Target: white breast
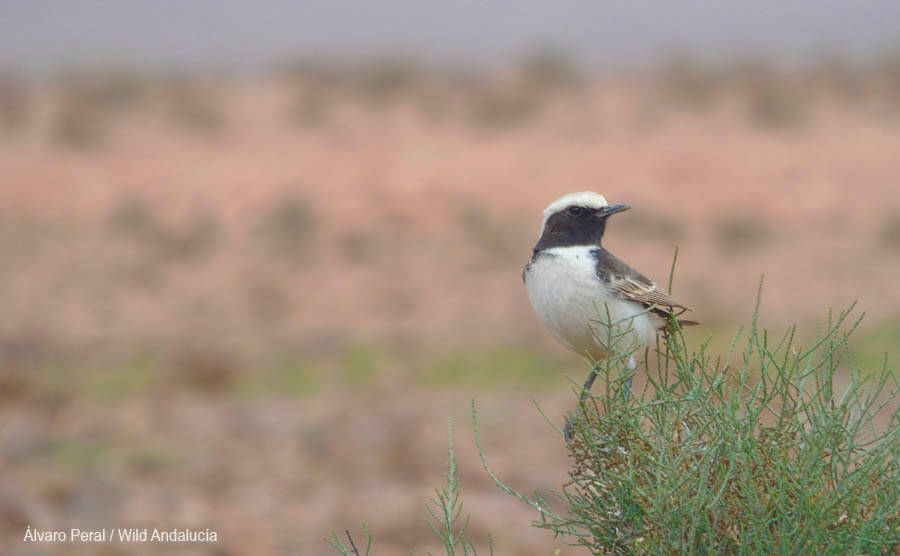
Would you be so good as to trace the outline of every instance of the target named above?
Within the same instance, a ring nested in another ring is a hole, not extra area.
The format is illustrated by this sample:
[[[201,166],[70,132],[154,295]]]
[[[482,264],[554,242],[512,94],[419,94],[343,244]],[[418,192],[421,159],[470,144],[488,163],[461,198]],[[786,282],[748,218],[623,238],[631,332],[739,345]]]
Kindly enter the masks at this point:
[[[610,319],[614,324],[613,329],[623,333],[614,349],[619,352],[628,352],[635,343],[645,347],[653,344],[657,330],[663,321],[654,314],[644,312],[644,308],[641,304],[623,299],[610,291],[596,276],[596,262],[591,253],[593,246],[553,247],[542,252],[525,270],[524,280],[532,306],[543,325],[559,342],[582,355],[589,355],[596,359],[605,358],[609,343]]]

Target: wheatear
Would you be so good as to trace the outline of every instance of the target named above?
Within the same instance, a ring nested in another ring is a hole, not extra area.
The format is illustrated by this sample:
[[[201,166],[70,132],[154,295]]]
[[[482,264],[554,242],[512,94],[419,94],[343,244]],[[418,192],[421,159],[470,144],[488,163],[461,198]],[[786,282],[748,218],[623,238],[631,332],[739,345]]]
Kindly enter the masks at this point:
[[[690,310],[661,289],[651,280],[630,267],[603,248],[601,243],[609,216],[631,208],[623,204],[610,205],[603,196],[593,192],[580,192],[563,196],[544,209],[541,233],[530,261],[524,268],[523,279],[534,310],[543,325],[560,343],[578,353],[598,361],[607,358],[610,346],[619,354],[629,354],[625,366],[633,371],[637,365],[634,353],[639,349],[653,345],[658,331],[667,327],[670,316]],[[582,401],[596,379],[596,369],[592,369],[584,386]],[[572,427],[567,422],[566,437],[571,441]],[[691,321],[679,321],[682,325],[697,324]],[[629,377],[626,394],[630,391],[631,381]]]

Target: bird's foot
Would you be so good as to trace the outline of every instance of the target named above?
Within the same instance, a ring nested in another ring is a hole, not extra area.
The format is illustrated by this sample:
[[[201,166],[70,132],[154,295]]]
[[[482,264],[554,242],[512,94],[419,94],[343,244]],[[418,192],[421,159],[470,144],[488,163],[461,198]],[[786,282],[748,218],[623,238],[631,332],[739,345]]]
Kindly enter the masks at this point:
[[[576,416],[572,416],[566,420],[566,424],[563,430],[566,443],[570,443],[574,440],[575,432],[574,428],[574,424],[576,420]]]

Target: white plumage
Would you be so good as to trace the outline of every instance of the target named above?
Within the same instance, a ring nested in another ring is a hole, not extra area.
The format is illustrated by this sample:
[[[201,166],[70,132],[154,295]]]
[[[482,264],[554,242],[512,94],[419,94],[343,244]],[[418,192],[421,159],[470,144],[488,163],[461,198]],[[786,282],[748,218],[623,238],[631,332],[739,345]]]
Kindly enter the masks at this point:
[[[557,199],[544,210],[540,236],[530,261],[525,267],[523,277],[529,298],[537,316],[548,331],[563,345],[596,361],[607,359],[610,355],[627,356],[626,366],[630,371],[637,368],[635,353],[654,344],[658,330],[666,327],[668,321],[687,309],[645,276],[630,267],[601,247],[609,216],[631,208],[624,204],[610,205],[602,195],[589,191],[570,194]],[[596,366],[589,373],[580,398],[583,402],[597,375]],[[571,419],[565,426],[565,438],[570,441],[574,438]],[[630,375],[625,382],[625,400],[630,395],[631,379]],[[680,324],[697,324],[691,321],[678,320]]]
[[[544,326],[560,343],[578,353],[598,360],[606,357],[609,344],[609,320],[618,325],[613,330],[614,338],[620,334],[615,347],[618,353],[627,353],[636,346],[646,347],[653,344],[658,330],[664,323],[663,319],[639,303],[623,299],[597,278],[596,261],[591,252],[596,246],[580,246],[554,247],[543,251],[530,263],[523,276],[529,298],[536,314]]]

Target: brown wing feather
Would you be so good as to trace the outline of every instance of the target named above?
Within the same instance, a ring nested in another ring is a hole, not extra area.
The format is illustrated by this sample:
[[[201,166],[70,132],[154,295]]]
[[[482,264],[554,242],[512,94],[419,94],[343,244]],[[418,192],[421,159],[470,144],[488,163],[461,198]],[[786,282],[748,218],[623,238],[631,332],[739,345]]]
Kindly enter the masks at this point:
[[[598,275],[604,275],[609,282],[610,287],[626,299],[638,302],[652,308],[663,317],[675,313],[674,309],[682,309],[677,314],[690,310],[687,306],[680,304],[669,294],[658,287],[655,282],[638,272],[604,249],[600,248],[593,253],[598,263]],[[684,321],[684,324],[695,324],[691,321]]]
[[[648,279],[642,276],[638,277],[632,276],[615,276],[611,281],[611,287],[627,299],[642,303],[646,305],[656,306],[662,308],[679,308],[688,310],[689,308],[679,303],[667,293],[659,289],[655,283]]]

